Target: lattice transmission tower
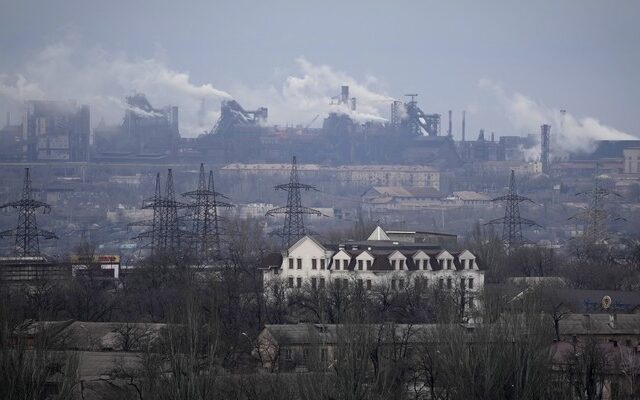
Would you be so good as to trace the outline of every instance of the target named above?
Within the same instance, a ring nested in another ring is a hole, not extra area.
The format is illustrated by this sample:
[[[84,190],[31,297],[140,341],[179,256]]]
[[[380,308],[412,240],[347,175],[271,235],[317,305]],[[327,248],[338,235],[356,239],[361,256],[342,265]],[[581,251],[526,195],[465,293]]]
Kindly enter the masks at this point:
[[[514,171],[512,169],[510,177],[509,189],[507,195],[491,199],[495,202],[503,202],[505,205],[505,216],[488,222],[484,225],[502,225],[503,229],[502,234],[502,240],[506,247],[507,253],[509,253],[515,248],[523,244],[524,240],[522,233],[522,226],[541,226],[532,220],[521,217],[519,207],[520,203],[525,202],[534,202],[530,199],[519,195],[517,193]]]
[[[201,260],[206,261],[211,260],[214,256],[218,258],[222,257],[222,224],[225,219],[219,214],[219,208],[229,208],[234,206],[228,202],[220,201],[220,198],[229,199],[224,195],[215,191],[213,171],[209,171],[208,182],[205,174],[204,165],[201,163],[197,190],[184,193],[183,196],[191,198],[195,201],[188,206],[191,210],[192,230],[190,234],[192,241],[192,248],[198,255]]]
[[[611,195],[622,197],[617,193],[610,191],[602,186],[601,178],[599,175],[599,166],[596,166],[593,188],[588,191],[576,193],[576,196],[588,196],[589,202],[586,209],[569,218],[569,220],[580,220],[584,221],[586,226],[581,238],[586,245],[591,244],[604,244],[609,238],[608,229],[607,225],[610,220],[624,220],[624,219],[605,209],[606,198]]]
[[[156,255],[160,254],[175,255],[180,248],[180,241],[185,232],[181,228],[178,216],[178,210],[185,207],[187,205],[175,200],[175,194],[172,170],[168,170],[164,197],[162,194],[160,180],[160,174],[156,174],[155,190],[154,197],[144,200],[142,209],[153,209],[153,215],[152,220],[133,223],[129,226],[147,226],[149,229],[136,236],[136,239],[148,242],[143,247],[151,250],[152,254]]]
[[[274,190],[282,190],[288,192],[287,203],[286,207],[281,207],[270,210],[265,215],[272,216],[284,214],[285,218],[283,227],[272,232],[272,233],[281,238],[282,247],[287,248],[309,232],[305,230],[304,221],[304,215],[310,215],[323,216],[320,211],[310,208],[302,206],[301,191],[318,190],[313,186],[298,182],[299,178],[296,157],[293,157],[289,183],[275,186]]]
[[[25,174],[21,199],[17,201],[11,202],[0,206],[0,209],[13,208],[17,210],[18,214],[18,221],[17,226],[13,229],[0,232],[0,237],[15,237],[14,253],[18,256],[23,257],[40,255],[39,239],[57,239],[57,236],[52,232],[39,229],[37,225],[36,216],[37,211],[41,208],[44,214],[51,212],[50,205],[34,199],[33,194],[29,168],[25,168]]]

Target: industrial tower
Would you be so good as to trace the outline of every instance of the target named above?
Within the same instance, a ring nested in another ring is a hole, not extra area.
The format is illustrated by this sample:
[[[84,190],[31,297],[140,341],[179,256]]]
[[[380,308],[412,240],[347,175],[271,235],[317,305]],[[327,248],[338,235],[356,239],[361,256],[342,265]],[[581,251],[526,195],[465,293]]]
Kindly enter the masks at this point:
[[[50,205],[33,199],[33,195],[29,168],[25,168],[25,174],[21,199],[17,201],[11,202],[0,206],[0,209],[11,207],[15,208],[18,213],[18,222],[16,228],[6,231],[0,232],[0,237],[7,237],[11,236],[15,238],[15,244],[14,251],[17,256],[21,257],[40,256],[39,238],[50,239],[55,239],[58,237],[52,232],[41,230],[37,227],[36,216],[37,209],[42,209],[45,214],[51,211]]]
[[[541,156],[542,172],[546,174],[550,174],[550,130],[551,126],[547,124],[543,124],[541,127]]]
[[[298,174],[296,157],[293,156],[292,166],[290,176],[290,180],[288,184],[282,184],[274,187],[275,190],[283,190],[288,192],[287,204],[285,207],[281,207],[270,210],[265,214],[268,216],[274,216],[278,214],[285,214],[285,220],[282,228],[275,231],[274,234],[281,237],[282,247],[287,248],[300,238],[307,234],[304,225],[304,214],[320,216],[323,215],[317,210],[302,206],[301,201],[301,190],[309,191],[310,190],[318,190],[313,186],[300,183]]]
[[[580,220],[585,221],[586,225],[583,234],[581,238],[585,245],[596,244],[603,244],[609,237],[607,227],[607,223],[610,219],[617,220],[625,220],[614,215],[605,209],[605,200],[610,195],[621,196],[618,194],[610,191],[602,187],[599,174],[599,166],[596,166],[593,188],[589,191],[576,193],[576,196],[589,196],[589,205],[584,211],[580,212],[569,218],[571,220]]]
[[[218,207],[227,208],[233,207],[233,205],[219,200],[219,198],[227,199],[226,196],[215,191],[213,173],[213,171],[209,171],[208,183],[207,181],[203,164],[201,164],[200,169],[198,186],[197,190],[184,193],[183,196],[193,198],[195,202],[188,206],[192,210],[191,217],[193,222],[191,234],[192,239],[193,249],[203,261],[210,260],[213,256],[221,258],[221,231],[220,223],[225,219],[218,214]]]
[[[535,221],[520,217],[519,204],[522,202],[529,202],[534,203],[531,199],[518,195],[516,187],[514,170],[511,170],[509,190],[507,195],[495,198],[491,201],[505,202],[505,216],[488,222],[486,225],[493,224],[499,224],[503,226],[502,239],[506,247],[507,253],[511,253],[514,248],[524,243],[524,239],[522,233],[522,225],[531,226],[539,226]]]
[[[184,233],[180,228],[178,217],[178,209],[186,207],[186,204],[175,201],[175,193],[173,183],[172,171],[170,168],[168,171],[164,197],[162,196],[160,182],[160,174],[156,174],[155,196],[143,202],[143,209],[153,209],[153,217],[151,221],[144,221],[131,224],[131,226],[148,226],[150,229],[139,234],[136,239],[149,241],[144,247],[150,248],[154,255],[163,253],[168,254],[172,254],[179,250],[180,240]]]

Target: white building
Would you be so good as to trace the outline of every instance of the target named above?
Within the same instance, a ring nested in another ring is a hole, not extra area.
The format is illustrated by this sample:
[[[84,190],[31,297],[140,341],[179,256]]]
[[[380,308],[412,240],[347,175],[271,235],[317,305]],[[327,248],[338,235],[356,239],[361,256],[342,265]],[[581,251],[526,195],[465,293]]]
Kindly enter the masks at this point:
[[[293,290],[309,286],[313,289],[322,289],[330,283],[334,285],[353,285],[366,290],[370,290],[377,286],[386,285],[395,290],[401,290],[411,284],[421,288],[435,287],[445,290],[462,290],[467,296],[467,304],[478,305],[477,295],[484,287],[484,272],[480,267],[474,254],[467,250],[455,252],[427,243],[400,242],[391,240],[385,231],[378,226],[367,240],[336,245],[322,244],[310,235],[302,238],[281,254],[273,254],[266,258],[263,267],[263,279],[266,290],[274,281],[282,283],[289,289]]]

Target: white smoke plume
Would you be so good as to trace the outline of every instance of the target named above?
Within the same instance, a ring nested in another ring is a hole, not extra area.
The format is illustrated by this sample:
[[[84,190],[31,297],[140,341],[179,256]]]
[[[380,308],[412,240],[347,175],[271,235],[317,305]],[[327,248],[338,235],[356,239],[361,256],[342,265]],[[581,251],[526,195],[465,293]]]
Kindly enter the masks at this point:
[[[101,119],[110,124],[119,124],[122,120],[125,109],[131,109],[124,97],[137,93],[144,93],[152,106],[158,109],[170,105],[179,106],[180,131],[183,137],[193,137],[211,129],[219,115],[221,101],[233,98],[228,92],[218,89],[209,83],[195,84],[188,74],[168,68],[161,57],[141,58],[135,59],[121,53],[109,52],[98,46],[88,47],[72,34],[37,51],[15,74],[0,73],[0,108],[19,110],[25,100],[59,100],[74,99],[80,104],[87,104],[91,107],[92,123],[95,127]],[[293,72],[263,87],[249,88],[238,85],[234,88],[235,98],[247,109],[262,106],[269,107],[269,123],[282,124],[308,124],[316,115],[320,115],[314,126],[318,126],[328,113],[335,112],[347,114],[357,121],[385,121],[389,114],[392,98],[372,89],[378,83],[374,77],[368,76],[363,83],[346,74],[326,65],[315,65],[303,58],[297,58]],[[349,85],[351,97],[357,97],[357,111],[352,111],[349,104],[339,104],[331,98],[339,95],[341,85]],[[141,115],[147,111],[135,109]]]
[[[170,105],[177,105],[180,110],[181,131],[187,136],[193,136],[209,129],[217,117],[217,109],[221,100],[232,98],[229,94],[209,84],[196,84],[191,81],[188,74],[170,69],[158,58],[132,59],[123,54],[116,54],[108,52],[99,47],[87,48],[72,36],[67,36],[58,42],[49,45],[37,52],[21,69],[20,73],[13,76],[6,74],[0,75],[0,102],[17,107],[26,100],[39,99],[59,100],[74,99],[79,103],[90,105],[94,126],[102,117],[109,123],[116,124],[122,122],[123,110],[129,108],[123,98],[136,92],[144,93],[155,108],[160,108]],[[203,99],[217,104],[216,111],[212,110],[206,118],[198,118],[198,111]],[[145,113],[142,109],[134,112]]]
[[[478,84],[480,88],[488,90],[496,96],[500,106],[505,112],[507,117],[514,127],[522,132],[539,134],[541,124],[551,124],[555,156],[560,157],[567,154],[588,152],[594,150],[594,140],[633,140],[637,138],[629,134],[603,124],[598,119],[591,117],[577,117],[568,112],[562,113],[560,109],[556,109],[535,101],[518,92],[509,93],[499,84],[487,79],[481,79]],[[529,149],[525,149],[526,156],[531,159],[539,157],[540,153],[539,146]]]
[[[269,110],[269,121],[278,124],[306,124],[316,116],[325,117],[331,112],[347,114],[353,119],[359,122],[372,121],[386,121],[390,111],[390,104],[394,99],[371,88],[378,83],[374,77],[368,76],[364,83],[357,80],[346,73],[336,70],[331,66],[313,64],[304,58],[300,57],[295,60],[296,70],[286,75],[283,83],[275,82],[263,88],[255,88],[239,87],[234,90],[240,102],[248,98],[255,106],[267,106]],[[356,110],[352,111],[349,104],[337,104],[342,85],[349,85],[349,96],[357,99]],[[314,126],[318,126],[320,122],[316,121]]]

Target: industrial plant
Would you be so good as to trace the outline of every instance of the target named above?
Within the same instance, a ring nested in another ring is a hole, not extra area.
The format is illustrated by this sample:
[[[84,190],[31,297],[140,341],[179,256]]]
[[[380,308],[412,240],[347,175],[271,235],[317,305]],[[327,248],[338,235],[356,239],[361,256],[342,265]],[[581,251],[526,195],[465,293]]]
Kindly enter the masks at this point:
[[[0,399],[45,400],[521,400],[595,400],[640,399],[640,137],[637,118],[640,74],[637,3],[572,0],[528,2],[322,2],[38,2],[13,1],[0,6],[0,114],[0,195]]]

